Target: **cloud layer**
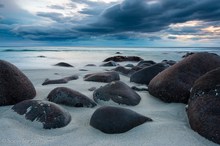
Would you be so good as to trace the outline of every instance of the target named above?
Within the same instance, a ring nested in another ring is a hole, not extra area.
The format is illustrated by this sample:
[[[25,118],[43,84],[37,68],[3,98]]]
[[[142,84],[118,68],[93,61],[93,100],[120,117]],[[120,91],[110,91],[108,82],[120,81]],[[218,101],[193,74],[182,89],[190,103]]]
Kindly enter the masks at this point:
[[[113,40],[117,39],[121,40],[132,39],[146,39],[150,41],[160,40],[166,38],[166,39],[175,40],[187,38],[193,40],[210,39],[212,35],[218,40],[220,37],[219,31],[217,31],[220,26],[220,5],[219,0],[186,0],[182,1],[172,0],[127,0],[109,3],[101,2],[97,2],[86,0],[70,0],[68,5],[51,5],[45,6],[50,10],[46,11],[39,11],[35,14],[29,13],[23,13],[26,11],[14,5],[21,16],[16,19],[6,14],[11,8],[6,8],[7,4],[12,5],[11,3],[4,3],[0,2],[0,10],[5,12],[0,18],[4,24],[9,23],[9,19],[15,20],[9,24],[15,26],[9,31],[15,35],[34,40],[49,41],[59,41],[70,40],[74,41],[79,40],[85,40],[97,38],[107,40],[111,39]],[[30,22],[24,23],[24,16],[29,20],[32,15],[32,19],[40,22],[34,24]],[[212,26],[214,28],[207,29]],[[200,36],[204,34],[204,38]]]

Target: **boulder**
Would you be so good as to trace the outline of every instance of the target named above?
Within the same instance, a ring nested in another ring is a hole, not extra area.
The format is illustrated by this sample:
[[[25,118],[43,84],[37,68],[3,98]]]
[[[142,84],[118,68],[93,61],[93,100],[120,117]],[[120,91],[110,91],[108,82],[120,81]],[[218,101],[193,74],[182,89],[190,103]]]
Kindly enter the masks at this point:
[[[67,125],[68,125],[71,120],[71,116],[68,111],[56,104],[51,102],[39,100],[26,100],[16,104],[11,108],[20,115],[25,115],[25,117],[27,120],[41,122],[43,126],[44,129],[59,128],[63,127]]]
[[[124,104],[134,106],[140,103],[141,97],[133,90],[127,85],[124,83],[120,81],[115,81],[106,85],[95,90],[93,94],[93,99],[97,102],[99,102],[99,100],[107,101],[111,100],[119,104]]]
[[[55,102],[53,103],[61,104],[69,106],[78,107],[95,107],[96,105],[96,103],[86,96],[79,92],[69,88],[65,87],[57,87],[51,91],[47,97],[48,101]]]
[[[33,85],[30,80],[26,77],[26,75],[21,72],[17,67],[10,63],[2,60],[0,60],[0,106],[8,105],[12,105],[22,101],[25,100],[34,98],[36,95],[36,91]]]
[[[207,72],[218,67],[220,67],[220,56],[210,53],[203,52],[201,53],[196,53],[191,55],[179,62],[168,68],[160,73],[151,80],[148,87],[149,91],[150,94],[166,102],[176,102],[187,103],[190,95],[190,90],[196,80],[201,76]]]
[[[143,60],[143,59],[137,56],[112,56],[114,57],[110,57],[104,60],[103,62],[113,61],[117,62],[132,61],[136,62],[139,61]]]
[[[191,128],[197,132],[201,135],[210,140],[219,144],[220,144],[220,125],[219,127],[220,119],[220,88],[220,68],[211,71],[202,76],[198,79],[195,82],[195,83],[192,88],[188,105],[187,113],[189,121]]]
[[[128,131],[146,122],[151,121],[153,120],[149,118],[135,112],[129,109],[124,108],[107,106],[103,106],[103,107],[98,108],[93,114],[90,120],[90,125],[95,128],[103,132],[108,134],[112,134],[123,133]]]
[[[151,80],[159,73],[165,69],[169,67],[169,66],[163,63],[159,63],[148,67],[146,67],[132,74],[130,78],[130,82],[136,82],[134,83],[144,84],[148,85]]]
[[[65,84],[72,80],[77,80],[79,77],[76,75],[71,75],[73,76],[66,77],[59,79],[49,80],[51,79],[46,79],[42,84],[42,85],[55,84]]]

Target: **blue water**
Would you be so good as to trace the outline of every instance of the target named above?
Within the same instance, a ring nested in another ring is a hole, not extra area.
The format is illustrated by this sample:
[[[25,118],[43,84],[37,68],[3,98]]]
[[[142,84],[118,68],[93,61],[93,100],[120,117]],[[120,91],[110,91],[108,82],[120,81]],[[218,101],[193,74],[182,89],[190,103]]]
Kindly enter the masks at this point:
[[[45,68],[52,68],[55,63],[62,62],[67,62],[79,68],[89,63],[99,64],[106,58],[112,56],[117,55],[116,52],[121,52],[121,55],[131,56],[132,55],[139,56],[146,60],[153,60],[159,62],[165,59],[168,60],[172,60],[179,61],[183,55],[187,52],[206,52],[204,51],[215,53],[220,55],[220,48],[161,48],[122,48],[118,47],[113,48],[101,47],[0,47],[0,59],[8,61],[14,64],[22,69]],[[39,57],[40,56],[45,56],[45,58]]]

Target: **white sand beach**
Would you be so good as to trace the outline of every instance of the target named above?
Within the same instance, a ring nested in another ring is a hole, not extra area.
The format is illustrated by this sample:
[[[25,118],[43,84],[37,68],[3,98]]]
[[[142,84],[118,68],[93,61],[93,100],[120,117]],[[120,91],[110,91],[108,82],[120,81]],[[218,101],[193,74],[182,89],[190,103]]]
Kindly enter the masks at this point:
[[[218,145],[204,138],[195,132],[190,128],[185,110],[185,104],[175,103],[165,103],[156,98],[151,96],[147,91],[136,92],[141,96],[141,102],[136,106],[119,105],[114,103],[108,102],[103,103],[93,108],[81,108],[71,107],[60,105],[71,113],[72,119],[70,123],[66,127],[47,130],[42,128],[41,123],[28,121],[24,117],[19,115],[12,110],[11,109],[12,106],[4,106],[0,107],[0,142],[2,146],[58,146],[62,145],[67,146],[119,146],[123,145],[130,146],[216,146]],[[38,68],[31,68],[25,67],[21,69],[32,82],[37,92],[37,96],[33,99],[38,99],[45,100],[50,91],[57,87],[67,87],[83,93],[92,99],[93,92],[87,90],[92,87],[99,87],[104,85],[107,83],[88,82],[84,81],[83,78],[85,74],[103,71],[106,69],[111,69],[114,67],[99,67],[104,57],[115,54],[111,54],[106,54],[96,60],[90,60],[90,62],[95,64],[98,66],[86,67],[82,64],[73,68],[69,68],[52,66],[52,62],[50,68],[42,67],[42,69]],[[130,109],[138,113],[151,118],[154,122],[147,122],[124,133],[120,134],[106,134],[90,126],[89,123],[91,117],[95,110],[104,105],[111,105]],[[75,74],[78,75],[79,79],[71,81],[66,84],[57,84],[42,86],[42,84],[46,78],[57,79]],[[131,86],[141,86],[134,83],[130,83],[128,77],[120,75],[120,80]],[[24,66],[28,66],[28,62],[23,62]],[[78,71],[83,68],[89,71]],[[160,56],[161,60],[164,59],[163,56]],[[74,61],[71,62],[74,66]]]

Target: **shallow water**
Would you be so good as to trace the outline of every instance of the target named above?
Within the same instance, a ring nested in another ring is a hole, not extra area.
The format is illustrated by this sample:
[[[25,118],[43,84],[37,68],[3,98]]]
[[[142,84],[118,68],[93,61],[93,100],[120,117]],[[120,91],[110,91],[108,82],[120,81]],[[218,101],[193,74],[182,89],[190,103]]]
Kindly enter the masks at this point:
[[[156,62],[160,62],[163,60],[173,60],[177,61],[182,59],[180,58],[187,52],[202,52],[206,51],[215,53],[220,54],[220,48],[120,48],[90,47],[0,47],[0,59],[8,61],[14,64],[22,69],[35,69],[52,68],[55,63],[62,62],[66,62],[71,64],[77,68],[84,66],[89,63],[91,63],[99,65],[105,58],[116,55],[115,53],[118,52],[123,53],[121,55],[131,56],[136,55],[134,56],[139,56],[146,60],[152,60]],[[40,56],[46,56],[44,57],[38,57]]]

